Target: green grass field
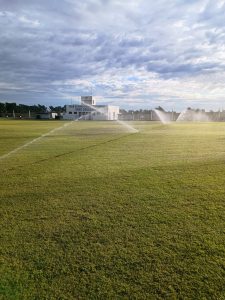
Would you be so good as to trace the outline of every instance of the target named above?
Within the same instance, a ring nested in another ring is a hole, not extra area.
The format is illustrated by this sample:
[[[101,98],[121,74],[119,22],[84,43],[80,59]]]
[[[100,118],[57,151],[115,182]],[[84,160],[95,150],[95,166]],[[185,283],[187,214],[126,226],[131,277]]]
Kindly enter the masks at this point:
[[[0,160],[1,239],[0,244],[1,256],[0,291],[1,299],[209,299],[225,299],[225,123],[172,124],[166,125],[150,122],[133,123],[140,132],[132,134],[115,122],[82,122],[77,122],[40,139],[10,156]],[[0,120],[0,156],[4,154],[65,123],[61,121],[26,121]]]

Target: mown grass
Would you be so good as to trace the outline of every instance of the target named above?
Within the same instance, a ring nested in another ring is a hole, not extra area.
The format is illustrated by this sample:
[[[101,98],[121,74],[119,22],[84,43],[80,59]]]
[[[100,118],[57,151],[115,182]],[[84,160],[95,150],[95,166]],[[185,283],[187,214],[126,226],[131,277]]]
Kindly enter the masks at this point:
[[[225,230],[224,202],[225,196],[225,123],[178,124],[162,125],[158,123],[142,122],[133,125],[141,131],[132,135],[115,122],[74,122],[69,126],[50,134],[0,162],[1,174],[1,190],[0,194],[1,206],[1,290],[2,299],[225,299]],[[63,122],[35,121],[4,121],[0,122],[0,156],[54,128],[62,126]]]

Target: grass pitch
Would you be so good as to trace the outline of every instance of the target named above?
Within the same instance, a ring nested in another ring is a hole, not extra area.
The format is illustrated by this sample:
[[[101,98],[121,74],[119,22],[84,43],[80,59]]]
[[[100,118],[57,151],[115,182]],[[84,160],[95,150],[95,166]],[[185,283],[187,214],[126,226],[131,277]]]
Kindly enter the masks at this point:
[[[133,123],[139,132],[131,135],[119,124],[112,122],[82,122],[73,123],[61,130],[57,130],[4,159],[0,159],[1,241],[0,247],[1,255],[0,292],[2,299],[225,299],[225,217],[224,213],[225,185],[225,123],[174,124],[166,125],[150,122]],[[65,123],[58,121],[20,121],[1,120],[0,125],[0,156],[5,154]]]

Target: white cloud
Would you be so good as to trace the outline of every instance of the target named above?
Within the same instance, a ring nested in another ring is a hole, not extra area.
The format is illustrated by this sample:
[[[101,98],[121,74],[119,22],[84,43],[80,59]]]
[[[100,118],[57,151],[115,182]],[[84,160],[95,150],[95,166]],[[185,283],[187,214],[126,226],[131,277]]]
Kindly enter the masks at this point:
[[[22,16],[17,19],[22,23],[23,23],[32,27],[36,27],[40,26],[40,22],[38,20],[34,20],[30,19],[29,18],[25,16]]]
[[[223,78],[225,71],[225,32],[224,28],[225,12],[225,6],[224,1],[200,0],[196,1],[178,0],[162,0],[156,1],[138,0],[125,1],[113,0],[88,0],[82,1],[68,0],[60,1],[56,8],[50,0],[12,2],[0,0],[2,10],[0,14],[0,37],[2,44],[0,51],[0,81],[5,83],[4,93],[0,93],[0,97],[12,97],[16,100],[24,97],[24,102],[28,99],[38,99],[39,95],[33,91],[44,91],[46,101],[53,102],[57,94],[59,98],[64,94],[71,96],[89,92],[91,87],[100,98],[119,102],[124,105],[149,106],[161,100],[165,105],[175,105],[180,108],[189,101],[195,101],[196,105],[203,103],[209,107],[214,104],[224,101],[225,93]],[[15,85],[24,91],[22,96],[12,91]]]

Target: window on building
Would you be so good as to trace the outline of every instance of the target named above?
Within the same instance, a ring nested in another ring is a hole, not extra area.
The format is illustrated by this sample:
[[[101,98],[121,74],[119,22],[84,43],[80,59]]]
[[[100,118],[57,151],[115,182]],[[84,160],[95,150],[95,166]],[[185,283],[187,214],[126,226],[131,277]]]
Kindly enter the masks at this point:
[[[74,114],[77,114],[77,112],[74,112]]]
[[[70,110],[69,114],[73,114],[72,113]]]

